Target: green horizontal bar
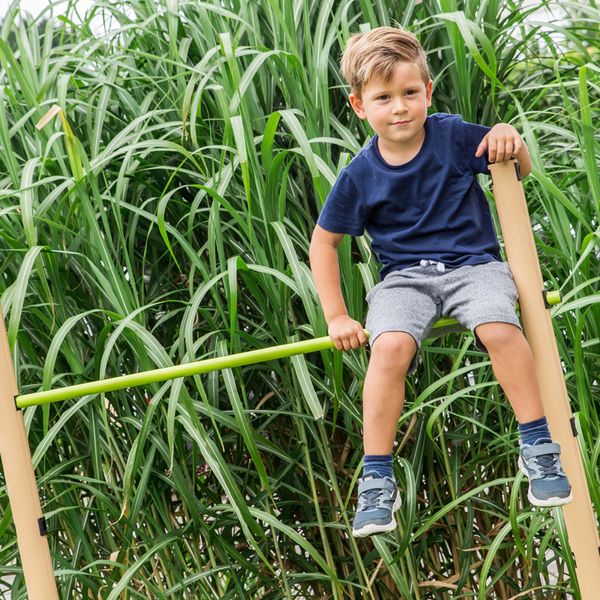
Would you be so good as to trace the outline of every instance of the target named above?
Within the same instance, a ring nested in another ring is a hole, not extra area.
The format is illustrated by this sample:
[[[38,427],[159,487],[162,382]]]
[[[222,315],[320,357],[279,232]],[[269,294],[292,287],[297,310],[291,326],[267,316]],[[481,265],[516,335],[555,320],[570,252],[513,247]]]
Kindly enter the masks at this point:
[[[328,335],[318,338],[250,351],[163,368],[91,382],[45,391],[16,396],[15,400],[18,408],[51,403],[85,395],[103,393],[177,378],[184,377],[221,369],[230,368],[277,359],[294,355],[335,348],[334,343]]]
[[[334,343],[328,335],[320,338],[287,344],[199,361],[127,375],[119,376],[102,380],[17,396],[15,400],[18,408],[52,403],[86,395],[102,393],[174,379],[227,368],[231,368],[278,359],[294,355],[335,348]],[[441,327],[457,323],[454,319],[442,318],[433,327]],[[367,337],[369,333],[365,330]]]

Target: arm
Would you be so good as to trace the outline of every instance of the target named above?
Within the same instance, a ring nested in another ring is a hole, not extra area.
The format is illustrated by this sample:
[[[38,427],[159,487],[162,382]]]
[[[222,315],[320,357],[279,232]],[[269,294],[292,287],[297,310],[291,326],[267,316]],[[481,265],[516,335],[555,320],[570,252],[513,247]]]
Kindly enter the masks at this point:
[[[489,162],[500,162],[515,157],[519,162],[522,176],[524,177],[530,174],[532,166],[530,156],[527,147],[518,132],[512,125],[501,123],[494,126],[482,140],[477,149],[475,156],[479,157],[488,149]]]
[[[337,316],[348,314],[341,291],[337,248],[345,235],[329,232],[316,224],[311,240],[309,255],[311,269],[325,318],[328,324]]]
[[[348,350],[366,344],[367,339],[361,324],[350,317],[343,299],[340,283],[339,263],[337,253],[337,248],[344,237],[344,233],[332,233],[316,225],[312,235],[309,253],[310,264],[313,277],[329,330],[329,334],[338,349]]]

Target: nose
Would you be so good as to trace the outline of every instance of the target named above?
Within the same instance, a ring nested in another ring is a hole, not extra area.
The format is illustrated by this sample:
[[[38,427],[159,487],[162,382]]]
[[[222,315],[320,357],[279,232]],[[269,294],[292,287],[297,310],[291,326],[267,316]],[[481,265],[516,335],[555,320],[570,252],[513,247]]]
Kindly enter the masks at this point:
[[[393,112],[396,113],[401,114],[399,113],[404,113],[406,109],[406,106],[403,99],[402,98],[398,98],[394,100],[393,108]]]

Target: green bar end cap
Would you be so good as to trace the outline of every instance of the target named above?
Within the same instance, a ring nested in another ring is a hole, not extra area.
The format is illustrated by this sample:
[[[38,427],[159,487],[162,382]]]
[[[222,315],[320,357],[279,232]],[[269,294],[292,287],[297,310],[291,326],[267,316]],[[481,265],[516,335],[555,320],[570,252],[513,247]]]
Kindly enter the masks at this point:
[[[559,304],[562,300],[560,290],[544,290],[543,293],[544,303],[547,309],[551,306]]]

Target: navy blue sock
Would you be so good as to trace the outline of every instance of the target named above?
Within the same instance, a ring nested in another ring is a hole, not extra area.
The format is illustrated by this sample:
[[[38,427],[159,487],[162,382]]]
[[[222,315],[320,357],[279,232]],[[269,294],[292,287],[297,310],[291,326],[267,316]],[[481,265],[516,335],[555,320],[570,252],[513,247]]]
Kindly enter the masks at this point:
[[[551,440],[551,437],[548,426],[547,419],[544,415],[542,418],[522,424],[518,425],[519,430],[523,444],[528,444],[532,445],[536,443],[537,440],[544,438]]]
[[[375,477],[389,477],[394,479],[392,464],[392,455],[364,455],[363,478],[369,474]]]

